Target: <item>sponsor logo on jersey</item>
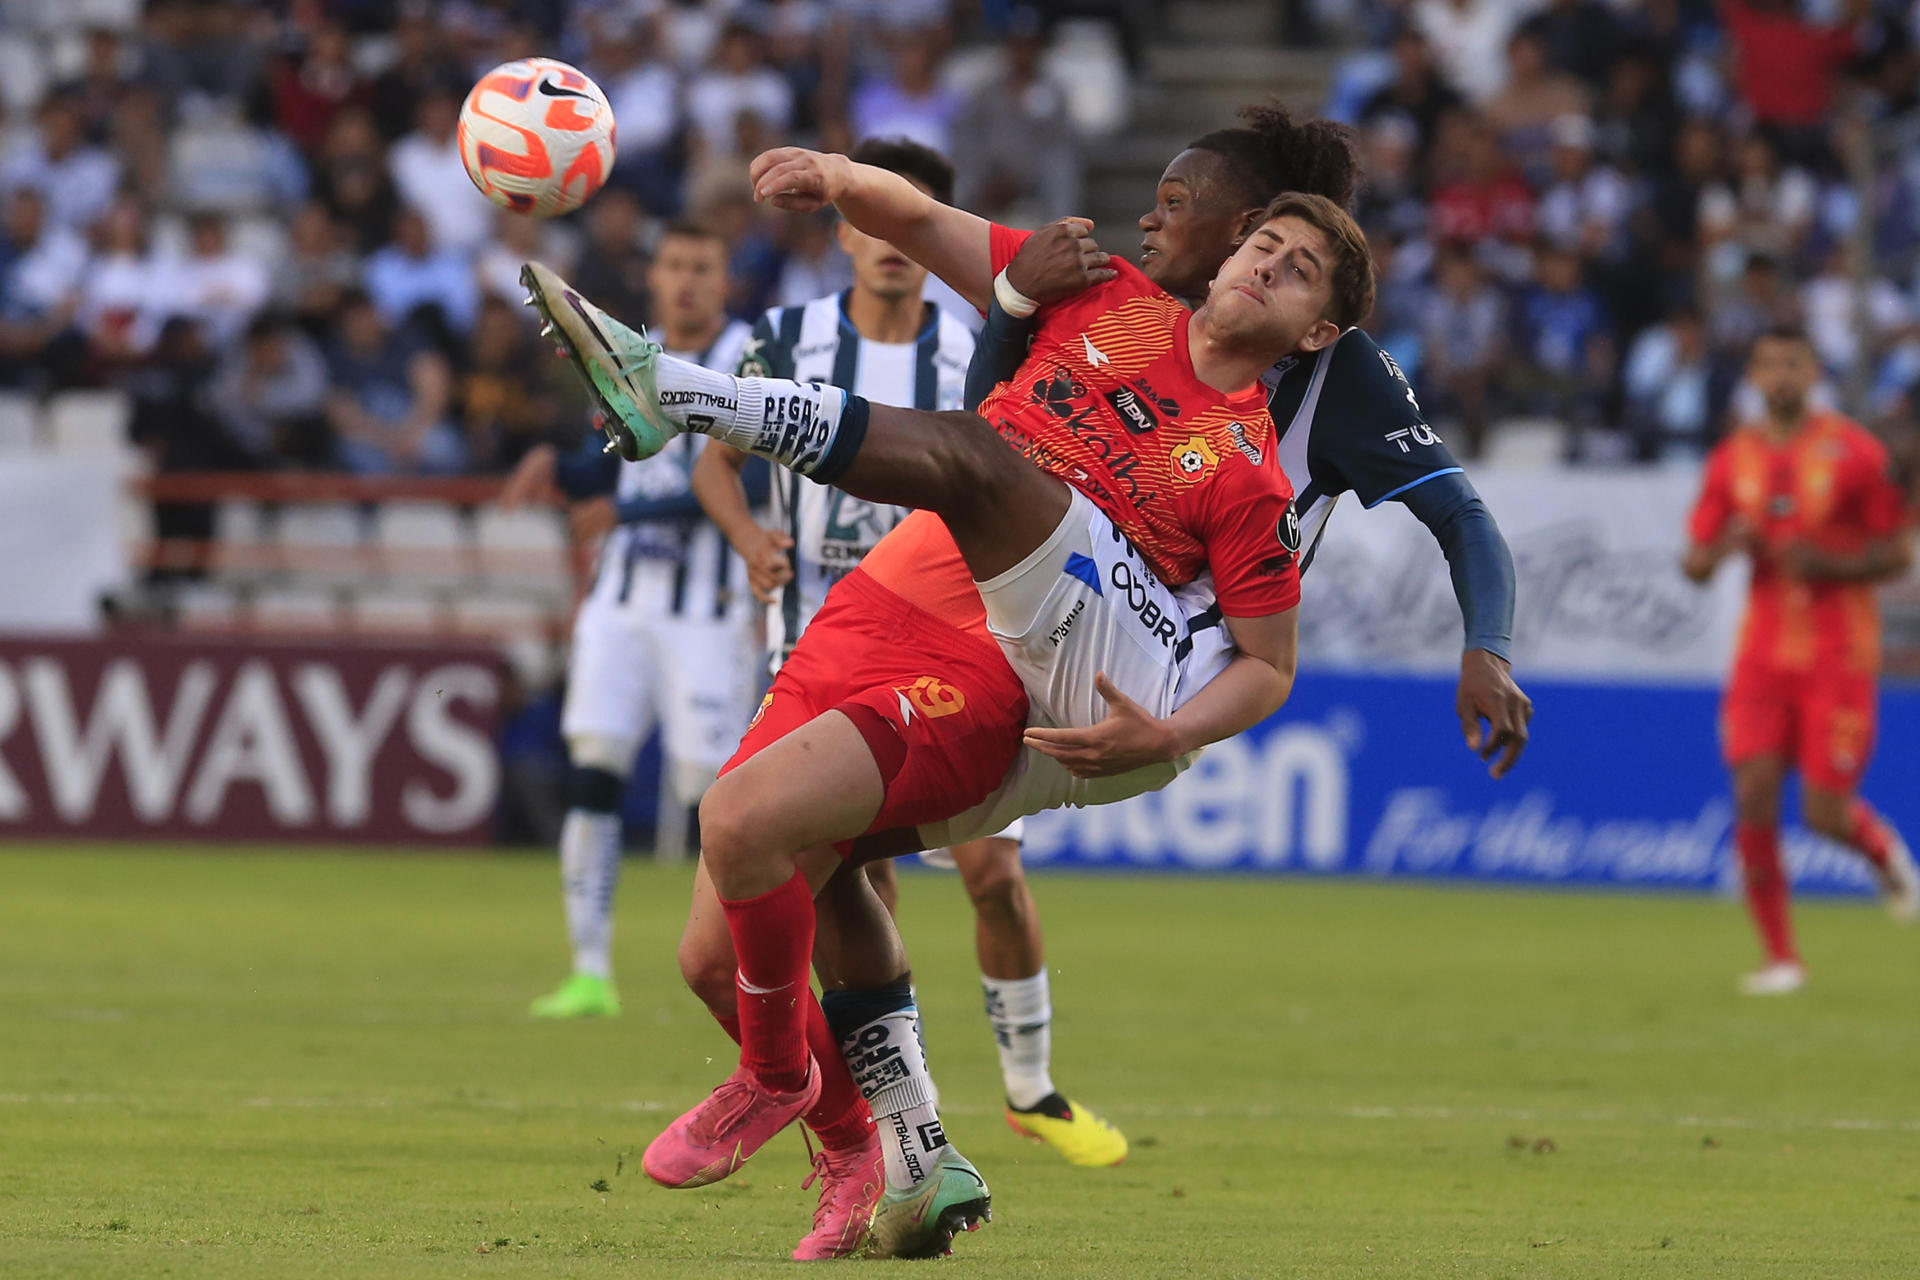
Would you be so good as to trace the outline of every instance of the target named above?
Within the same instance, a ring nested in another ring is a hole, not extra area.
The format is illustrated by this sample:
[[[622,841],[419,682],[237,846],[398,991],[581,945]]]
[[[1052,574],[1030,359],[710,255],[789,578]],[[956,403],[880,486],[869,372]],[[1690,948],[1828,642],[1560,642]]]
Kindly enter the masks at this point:
[[[1076,601],[1066,618],[1049,632],[1049,644],[1056,649],[1060,646],[1084,611],[1085,607],[1085,599]]]
[[[1089,337],[1083,333],[1082,337],[1085,357],[1090,367],[1097,370],[1100,365],[1113,363],[1108,356],[1092,343]]]
[[[1052,376],[1036,382],[1032,385],[1030,393],[1033,402],[1044,405],[1055,417],[1064,418],[1070,417],[1075,412],[1074,401],[1086,396],[1086,387],[1073,376],[1072,371],[1064,366],[1055,365]]]
[[[904,709],[908,705],[931,720],[952,715],[964,710],[967,701],[963,691],[932,676],[921,676],[910,685],[896,686],[895,690],[900,696]]]
[[[1276,535],[1281,545],[1290,553],[1298,553],[1302,542],[1302,531],[1297,510],[1294,503],[1290,502],[1277,524]]]
[[[1152,582],[1136,574],[1126,561],[1116,561],[1110,571],[1109,580],[1125,600],[1129,609],[1143,624],[1151,636],[1170,649],[1176,642],[1178,630],[1174,619],[1167,614],[1155,599]]]
[[[1144,398],[1131,389],[1120,387],[1107,392],[1104,397],[1113,408],[1123,427],[1133,434],[1147,434],[1159,427],[1159,419]]]
[[[1250,439],[1245,425],[1237,421],[1229,423],[1228,429],[1236,449],[1240,452],[1255,466],[1263,465],[1263,453]]]
[[[1413,426],[1386,433],[1385,439],[1396,444],[1402,454],[1411,452],[1410,439],[1414,445],[1429,446],[1441,443],[1441,439],[1431,426],[1424,422],[1417,422]]]
[[[1379,349],[1377,353],[1390,376],[1404,383],[1409,381],[1393,356],[1384,349]]]
[[[1173,474],[1176,479],[1190,483],[1197,482],[1219,463],[1219,456],[1201,435],[1196,434],[1175,448],[1171,456]]]

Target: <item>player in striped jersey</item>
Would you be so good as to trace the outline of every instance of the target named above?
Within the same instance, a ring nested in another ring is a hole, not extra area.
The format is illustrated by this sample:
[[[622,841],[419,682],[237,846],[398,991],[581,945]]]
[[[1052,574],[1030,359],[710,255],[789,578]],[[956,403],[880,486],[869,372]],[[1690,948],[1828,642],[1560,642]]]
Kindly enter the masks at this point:
[[[578,536],[605,536],[595,581],[575,620],[562,727],[570,756],[569,807],[560,836],[563,896],[573,955],[573,972],[557,989],[532,1003],[534,1017],[614,1016],[620,1010],[610,962],[613,905],[622,856],[620,801],[639,746],[656,724],[663,730],[662,832],[684,834],[689,814],[730,754],[751,703],[750,598],[745,569],[691,493],[691,472],[707,441],[691,436],[643,463],[624,463],[600,450],[597,435],[576,453],[561,458],[550,446],[531,450],[509,481],[502,503],[509,505],[557,492],[574,500],[571,517]],[[664,345],[691,361],[724,372],[738,365],[750,327],[725,315],[727,245],[716,233],[693,224],[674,224],[661,237],[647,276]]]

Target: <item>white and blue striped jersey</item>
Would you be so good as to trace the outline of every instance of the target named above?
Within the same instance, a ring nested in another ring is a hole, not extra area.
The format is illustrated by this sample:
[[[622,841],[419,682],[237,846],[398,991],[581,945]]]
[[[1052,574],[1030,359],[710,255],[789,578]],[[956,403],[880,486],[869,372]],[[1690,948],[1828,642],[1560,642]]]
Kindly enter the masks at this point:
[[[1356,327],[1316,354],[1286,357],[1262,376],[1276,433],[1278,460],[1295,493],[1294,507],[1299,523],[1302,573],[1308,567],[1340,494],[1352,490],[1367,509],[1395,498],[1427,480],[1463,471],[1436,432],[1427,424],[1415,394],[1396,361],[1366,333]]]
[[[702,515],[625,521],[606,539],[598,574],[618,581],[617,598],[623,602],[631,596],[636,574],[672,576],[656,588],[669,615],[716,617],[745,608],[743,602],[751,599],[743,560],[734,554],[716,525]],[[643,461],[622,463],[617,474],[616,501],[662,502],[691,496],[691,471],[708,437],[689,431],[669,443],[660,453]],[[753,332],[746,323],[732,319],[704,352],[671,350],[667,353],[718,371],[733,371]]]
[[[963,322],[929,302],[920,334],[911,343],[884,343],[861,338],[845,314],[845,293],[818,298],[802,306],[771,309],[755,324],[738,371],[746,376],[771,376],[839,386],[876,403],[931,410],[958,410],[963,406],[965,375],[975,347],[974,334]],[[833,586],[907,513],[905,508],[867,502],[792,474],[775,471],[772,492],[776,521],[793,539],[794,576],[768,615],[768,644],[776,661],[789,653]]]

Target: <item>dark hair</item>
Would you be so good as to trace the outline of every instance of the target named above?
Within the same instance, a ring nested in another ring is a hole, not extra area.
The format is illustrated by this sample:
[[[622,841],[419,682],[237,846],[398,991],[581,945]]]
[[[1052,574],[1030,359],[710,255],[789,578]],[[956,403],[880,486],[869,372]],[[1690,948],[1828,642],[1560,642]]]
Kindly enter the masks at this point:
[[[953,164],[938,151],[902,137],[870,138],[859,143],[848,155],[851,160],[893,172],[919,184],[941,203],[952,203],[955,177]]]
[[[1778,323],[1769,326],[1757,334],[1749,351],[1749,356],[1763,342],[1771,341],[1790,342],[1812,348],[1812,340],[1806,329],[1798,324],[1788,323]]]
[[[1345,209],[1327,197],[1307,192],[1285,192],[1268,204],[1261,217],[1260,226],[1282,217],[1295,217],[1320,231],[1326,237],[1335,260],[1330,266],[1332,293],[1324,318],[1344,329],[1364,322],[1374,307],[1376,285],[1373,261],[1363,231]]]
[[[714,242],[720,244],[724,250],[727,246],[727,240],[718,230],[707,224],[688,218],[680,218],[668,223],[662,230],[656,243],[662,243],[671,238],[680,238]]]
[[[1210,132],[1188,144],[1189,149],[1210,150],[1225,159],[1249,206],[1261,204],[1284,192],[1295,191],[1321,196],[1343,207],[1351,203],[1359,177],[1350,128],[1325,119],[1296,123],[1288,109],[1276,101],[1242,108],[1238,114],[1242,126]]]

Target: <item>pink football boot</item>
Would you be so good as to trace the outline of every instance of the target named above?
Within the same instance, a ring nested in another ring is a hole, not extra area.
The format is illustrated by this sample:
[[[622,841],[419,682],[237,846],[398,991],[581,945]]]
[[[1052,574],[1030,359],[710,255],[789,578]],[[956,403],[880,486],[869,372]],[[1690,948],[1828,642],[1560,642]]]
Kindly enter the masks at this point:
[[[791,1254],[796,1261],[827,1260],[853,1256],[865,1246],[885,1183],[883,1154],[876,1131],[860,1147],[841,1151],[820,1151],[813,1156],[814,1171],[802,1185],[804,1190],[820,1179],[823,1183],[812,1229]]]
[[[642,1165],[648,1176],[665,1187],[680,1188],[704,1186],[730,1176],[778,1132],[813,1106],[822,1090],[818,1065],[809,1057],[806,1083],[793,1093],[774,1093],[742,1066],[705,1099],[675,1121],[648,1146]]]

